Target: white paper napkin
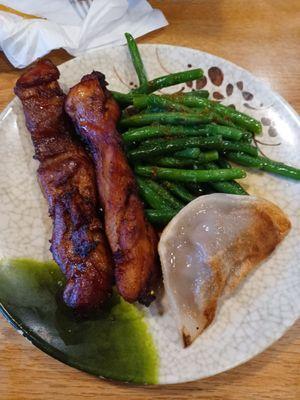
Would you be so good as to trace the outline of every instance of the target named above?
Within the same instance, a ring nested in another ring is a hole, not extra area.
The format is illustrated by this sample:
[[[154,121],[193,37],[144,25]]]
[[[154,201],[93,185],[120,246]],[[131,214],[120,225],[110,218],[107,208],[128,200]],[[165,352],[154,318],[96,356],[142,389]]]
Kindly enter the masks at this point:
[[[38,58],[57,48],[63,48],[75,56],[88,50],[115,45],[125,44],[124,32],[129,31],[133,36],[137,37],[166,25],[167,21],[161,11],[153,9],[147,1],[142,0],[23,0],[0,0],[1,4],[27,14],[31,14],[44,19],[26,19],[22,17],[8,12],[0,11],[0,47],[4,52],[11,63],[16,67],[21,68],[28,65]]]

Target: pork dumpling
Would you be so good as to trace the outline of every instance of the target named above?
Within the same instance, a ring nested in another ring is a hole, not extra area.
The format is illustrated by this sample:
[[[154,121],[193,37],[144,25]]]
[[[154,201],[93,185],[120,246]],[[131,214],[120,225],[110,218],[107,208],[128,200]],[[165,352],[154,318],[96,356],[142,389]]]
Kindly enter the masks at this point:
[[[219,193],[199,197],[190,203],[179,212],[167,226],[162,233],[159,244],[159,253],[161,261],[166,294],[186,346],[190,345],[211,322],[214,318],[219,298],[225,294],[230,294],[245,277],[262,261],[270,254],[287,234],[291,226],[290,222],[287,217],[278,206],[266,200],[252,196],[230,195]]]

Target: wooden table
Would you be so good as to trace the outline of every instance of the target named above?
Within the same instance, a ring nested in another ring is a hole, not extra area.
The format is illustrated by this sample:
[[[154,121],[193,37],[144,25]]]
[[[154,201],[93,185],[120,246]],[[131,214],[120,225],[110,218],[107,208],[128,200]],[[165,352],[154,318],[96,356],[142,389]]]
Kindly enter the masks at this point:
[[[212,378],[196,382],[171,386],[143,388],[105,382],[61,364],[32,346],[13,330],[4,320],[0,318],[0,399],[9,400],[112,399],[145,400],[154,398],[163,399],[217,399],[221,400],[272,399],[300,399],[300,322],[296,324],[272,347],[246,364]],[[263,0],[259,1],[215,0],[151,0],[152,5],[163,10],[171,26],[147,35],[138,41],[142,43],[165,43],[186,46],[206,51],[227,59],[247,69],[257,76],[270,83],[273,89],[277,91],[300,113],[300,50],[299,46],[300,36],[299,20],[300,16],[300,0]],[[0,110],[13,98],[12,88],[21,71],[14,69],[5,58],[3,54],[0,54]],[[57,65],[71,58],[63,50],[51,52],[50,57]]]

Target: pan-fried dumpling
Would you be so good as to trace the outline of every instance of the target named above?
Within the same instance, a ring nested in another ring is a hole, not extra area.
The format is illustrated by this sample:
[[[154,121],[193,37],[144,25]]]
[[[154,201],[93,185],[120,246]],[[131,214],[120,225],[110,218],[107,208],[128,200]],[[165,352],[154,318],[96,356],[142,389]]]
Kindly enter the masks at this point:
[[[214,318],[219,298],[225,294],[230,294],[247,275],[251,271],[272,252],[290,230],[290,222],[281,209],[269,201],[252,196],[242,196],[217,193],[198,197],[182,209],[163,231],[159,244],[159,252],[162,266],[165,289],[171,307],[178,324],[185,346],[189,346],[211,322]]]

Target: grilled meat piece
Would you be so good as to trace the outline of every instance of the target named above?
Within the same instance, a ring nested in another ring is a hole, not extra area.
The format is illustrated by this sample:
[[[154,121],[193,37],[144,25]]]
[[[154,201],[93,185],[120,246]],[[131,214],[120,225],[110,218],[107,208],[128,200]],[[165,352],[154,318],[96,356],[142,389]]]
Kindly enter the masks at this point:
[[[85,311],[100,307],[111,294],[113,282],[113,265],[108,244],[105,237],[98,212],[98,202],[95,175],[92,161],[81,144],[73,135],[71,124],[64,110],[64,103],[65,97],[57,81],[59,77],[59,70],[49,61],[40,61],[19,78],[15,87],[15,93],[20,99],[22,103],[27,127],[30,132],[35,151],[35,158],[40,162],[37,172],[41,187],[49,205],[49,213],[53,221],[53,232],[51,250],[53,257],[67,278],[67,282],[64,292],[64,301],[68,306],[81,311]]]
[[[83,139],[88,143],[95,162],[99,194],[104,213],[105,230],[112,250],[115,263],[115,278],[118,291],[126,301],[133,302],[138,300],[144,304],[148,304],[153,300],[152,289],[159,274],[157,250],[157,237],[152,227],[147,221],[144,214],[143,204],[139,198],[136,184],[133,173],[129,166],[122,148],[121,138],[115,127],[120,116],[119,107],[107,89],[104,75],[98,72],[93,72],[92,74],[84,76],[79,84],[71,88],[66,100],[65,108]]]

